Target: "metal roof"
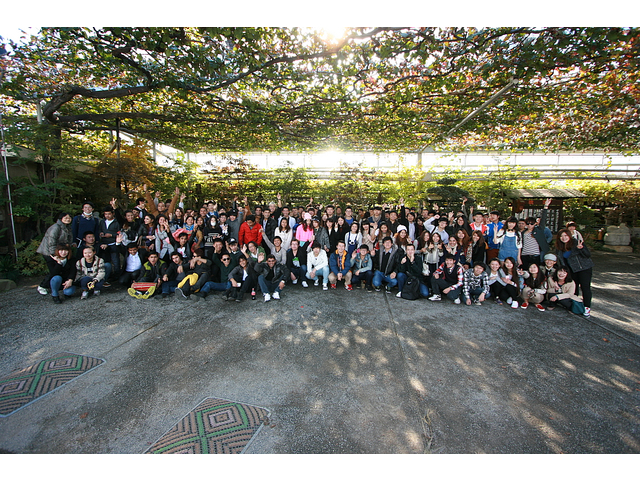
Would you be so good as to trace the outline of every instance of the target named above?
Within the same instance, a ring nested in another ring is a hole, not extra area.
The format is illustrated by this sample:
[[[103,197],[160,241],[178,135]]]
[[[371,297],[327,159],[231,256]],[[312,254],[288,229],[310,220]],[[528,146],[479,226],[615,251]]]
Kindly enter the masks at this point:
[[[574,189],[513,189],[509,196],[516,198],[580,198],[587,196],[583,193]]]

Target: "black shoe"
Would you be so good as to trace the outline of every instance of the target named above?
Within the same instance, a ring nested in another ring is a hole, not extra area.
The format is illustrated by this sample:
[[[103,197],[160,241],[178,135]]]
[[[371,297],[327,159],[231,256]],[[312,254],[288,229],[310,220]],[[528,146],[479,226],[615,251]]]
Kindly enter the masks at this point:
[[[62,302],[59,296],[52,296],[53,302],[56,304],[61,304]]]
[[[373,287],[371,286],[367,286],[366,289],[367,292],[373,292]]]
[[[227,290],[223,292],[222,297],[223,300],[226,301],[230,300],[231,295],[231,291],[229,290]]]
[[[236,302],[240,302],[242,301],[244,297],[244,293],[242,292],[238,292],[235,299]]]
[[[162,296],[163,299],[167,298],[169,294],[165,293],[163,293]]]
[[[186,300],[188,299],[188,295],[180,288],[179,287],[175,289],[176,296],[181,299]]]

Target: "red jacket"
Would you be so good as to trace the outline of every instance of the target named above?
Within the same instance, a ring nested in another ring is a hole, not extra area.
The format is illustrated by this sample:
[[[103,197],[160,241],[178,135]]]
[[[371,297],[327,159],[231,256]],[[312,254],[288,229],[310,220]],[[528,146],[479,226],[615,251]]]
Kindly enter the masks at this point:
[[[244,245],[251,241],[255,241],[259,247],[262,241],[261,225],[257,223],[254,224],[253,228],[250,228],[246,221],[241,224],[239,231],[238,237],[238,242],[240,246]]]

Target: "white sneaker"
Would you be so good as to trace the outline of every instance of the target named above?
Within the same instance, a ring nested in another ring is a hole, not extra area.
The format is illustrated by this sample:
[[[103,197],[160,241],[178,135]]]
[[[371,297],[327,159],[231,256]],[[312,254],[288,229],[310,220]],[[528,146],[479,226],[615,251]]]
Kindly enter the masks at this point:
[[[511,308],[516,309],[517,309],[519,305],[517,301],[512,301],[511,306]]]
[[[507,300],[507,304],[511,305],[513,301],[512,297],[509,297]]]
[[[292,279],[292,284],[295,285],[298,283],[298,279],[294,279],[293,281]]]
[[[588,318],[589,317],[590,317],[591,308],[589,307],[585,307],[585,313],[584,311],[583,316]]]
[[[430,297],[429,298],[430,301],[440,301],[442,296],[435,294]]]
[[[319,279],[316,279],[314,283],[314,286],[318,286],[319,284]]]
[[[267,293],[265,294],[264,295],[264,302],[267,302],[271,300],[271,295]]]
[[[396,295],[397,298],[401,298],[401,292],[398,292]]]
[[[454,304],[459,304],[461,303],[460,298],[457,298],[454,300]]]
[[[83,291],[81,295],[81,300],[84,300],[88,299],[88,291]]]
[[[324,283],[323,284],[323,290],[328,290],[328,285]]]
[[[307,282],[303,280],[301,283],[304,288],[308,288],[308,284]]]
[[[49,292],[48,291],[46,288],[39,286],[37,288],[37,292],[42,295],[48,295]]]
[[[272,298],[278,300],[280,299],[280,296],[278,292],[277,291],[273,293]]]

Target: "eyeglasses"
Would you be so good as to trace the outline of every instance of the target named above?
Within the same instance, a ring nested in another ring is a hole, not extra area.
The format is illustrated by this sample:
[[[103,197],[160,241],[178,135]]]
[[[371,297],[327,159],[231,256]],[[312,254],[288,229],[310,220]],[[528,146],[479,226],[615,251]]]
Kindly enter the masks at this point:
[[[228,261],[231,259],[229,258],[222,258],[222,261]]]

